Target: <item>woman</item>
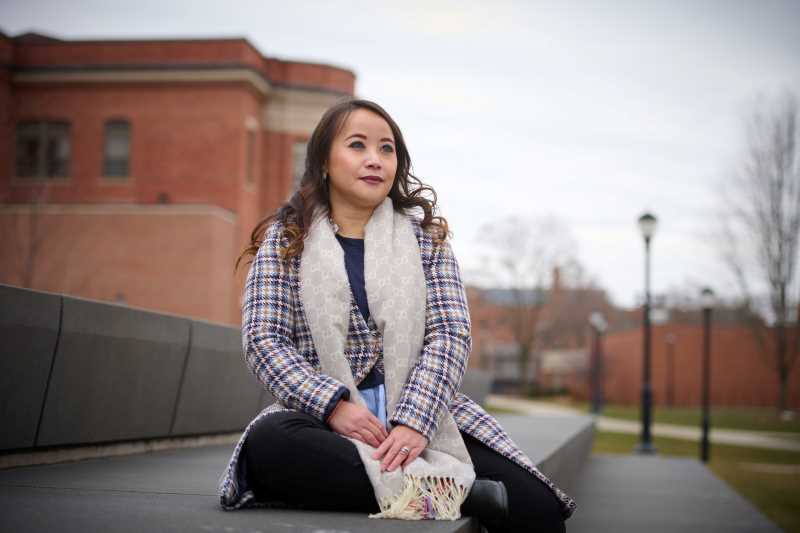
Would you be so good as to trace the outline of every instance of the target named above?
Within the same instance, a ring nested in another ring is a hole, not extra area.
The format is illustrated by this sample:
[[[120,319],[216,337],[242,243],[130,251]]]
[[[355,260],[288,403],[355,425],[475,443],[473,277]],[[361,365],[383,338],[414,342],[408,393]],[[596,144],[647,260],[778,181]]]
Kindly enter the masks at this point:
[[[493,417],[458,391],[471,346],[469,314],[458,266],[449,244],[447,221],[435,215],[436,194],[410,173],[411,160],[398,125],[378,104],[349,98],[327,110],[309,140],[305,171],[299,190],[273,215],[261,221],[253,231],[251,245],[241,256],[255,255],[247,280],[243,313],[243,347],[249,368],[277,399],[247,426],[220,481],[221,505],[226,509],[280,502],[293,507],[371,512],[376,518],[455,519],[462,513],[475,515],[492,531],[564,531],[564,521],[573,511],[576,503],[551,483],[515,445]]]

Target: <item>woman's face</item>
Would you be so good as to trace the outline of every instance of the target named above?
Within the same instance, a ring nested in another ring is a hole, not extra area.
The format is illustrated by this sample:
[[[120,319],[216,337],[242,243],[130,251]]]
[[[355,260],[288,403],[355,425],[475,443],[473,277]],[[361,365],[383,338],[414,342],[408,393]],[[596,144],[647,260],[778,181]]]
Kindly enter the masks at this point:
[[[332,143],[327,165],[329,180],[330,201],[333,208],[349,207],[359,209],[374,209],[386,198],[393,184],[397,167],[397,158],[394,137],[388,123],[377,114],[365,109],[357,109],[351,112]]]

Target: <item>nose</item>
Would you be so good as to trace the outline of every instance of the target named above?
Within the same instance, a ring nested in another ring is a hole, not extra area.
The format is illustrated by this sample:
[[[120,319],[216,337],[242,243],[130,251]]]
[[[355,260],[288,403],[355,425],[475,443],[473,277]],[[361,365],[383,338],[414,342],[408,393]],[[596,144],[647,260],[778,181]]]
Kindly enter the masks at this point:
[[[366,163],[366,167],[372,170],[377,170],[381,169],[380,159],[377,154],[374,150],[368,150],[367,153]]]

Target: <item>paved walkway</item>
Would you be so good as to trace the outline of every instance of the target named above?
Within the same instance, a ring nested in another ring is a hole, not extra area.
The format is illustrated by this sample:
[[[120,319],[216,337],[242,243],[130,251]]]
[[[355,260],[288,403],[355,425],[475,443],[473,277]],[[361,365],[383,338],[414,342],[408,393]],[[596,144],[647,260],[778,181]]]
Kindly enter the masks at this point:
[[[800,451],[800,435],[793,433],[785,434],[770,432],[764,432],[718,429],[711,428],[710,439],[712,443],[792,451]],[[551,403],[501,395],[489,395],[487,399],[487,405],[506,409],[510,409],[527,414],[562,416],[569,413],[585,413],[568,407],[555,405]],[[701,435],[700,427],[695,427],[657,423],[652,426],[653,436],[668,437],[699,442]],[[641,430],[641,422],[611,418],[603,416],[595,416],[596,428],[601,431],[635,434],[639,434]]]
[[[627,456],[594,454],[583,468],[572,493],[579,506],[573,517],[567,521],[567,532],[572,533],[591,533],[602,532],[625,533],[779,533],[780,529],[749,502],[733,490],[696,459],[649,456]]]

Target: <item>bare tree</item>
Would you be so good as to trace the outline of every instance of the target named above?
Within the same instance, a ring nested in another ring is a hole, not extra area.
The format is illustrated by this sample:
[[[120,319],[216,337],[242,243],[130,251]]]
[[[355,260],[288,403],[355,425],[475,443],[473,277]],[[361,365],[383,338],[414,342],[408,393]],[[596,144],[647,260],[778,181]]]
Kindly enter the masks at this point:
[[[798,330],[800,297],[800,285],[797,274],[798,242],[800,235],[800,156],[798,150],[798,103],[795,94],[787,93],[774,101],[762,101],[755,108],[747,124],[747,143],[738,168],[723,190],[722,257],[736,280],[747,308],[758,312],[749,322],[753,333],[764,353],[769,354],[779,382],[778,410],[787,408],[788,378],[800,352],[800,334]]]
[[[52,229],[49,225],[43,212],[48,202],[50,187],[48,182],[32,190],[30,202],[5,214],[2,226],[2,241],[12,244],[4,244],[4,248],[9,247],[8,252],[12,254],[8,259],[13,263],[10,282],[22,287],[32,288],[36,280],[38,262],[48,234]]]
[[[481,228],[480,235],[486,236],[481,244],[489,250],[483,259],[484,273],[494,286],[507,290],[512,297],[508,309],[508,322],[516,347],[522,391],[529,392],[535,387],[528,381],[532,364],[538,381],[538,358],[535,353],[537,337],[540,330],[545,291],[555,265],[567,262],[575,249],[575,242],[562,222],[553,217],[530,219],[513,216],[506,219],[490,223]]]
[[[4,250],[9,250],[9,263],[3,270],[4,281],[24,288],[46,288],[67,294],[90,294],[97,275],[109,265],[102,262],[87,263],[85,259],[98,244],[100,236],[109,231],[108,225],[90,225],[85,231],[65,235],[63,226],[50,210],[51,182],[45,182],[31,189],[28,203],[14,205],[4,216],[0,229],[0,242]]]

